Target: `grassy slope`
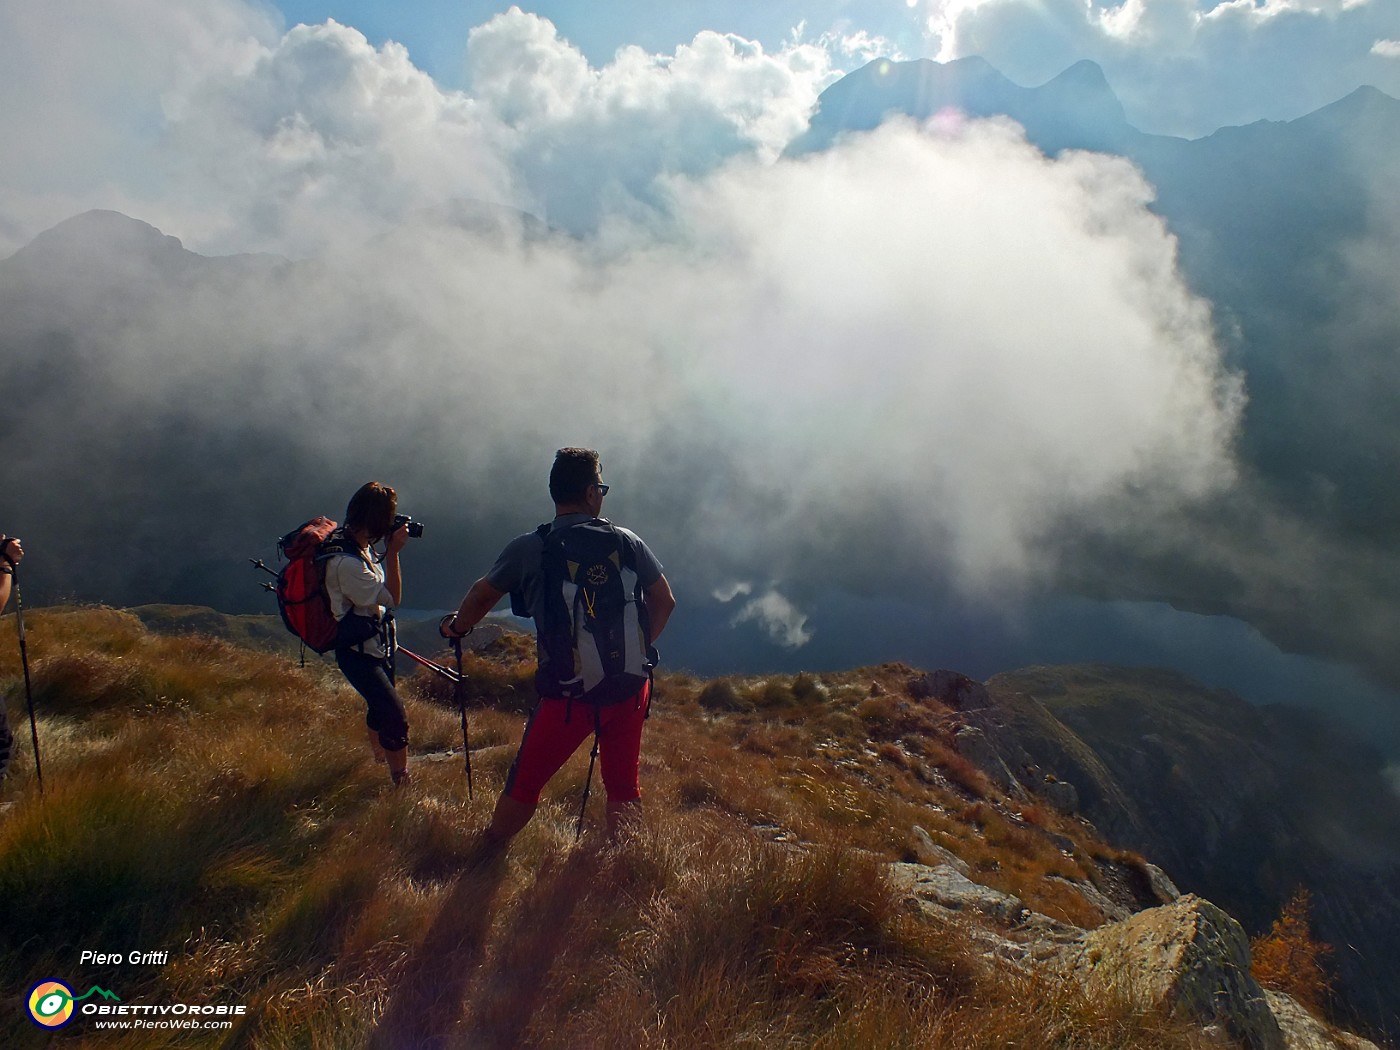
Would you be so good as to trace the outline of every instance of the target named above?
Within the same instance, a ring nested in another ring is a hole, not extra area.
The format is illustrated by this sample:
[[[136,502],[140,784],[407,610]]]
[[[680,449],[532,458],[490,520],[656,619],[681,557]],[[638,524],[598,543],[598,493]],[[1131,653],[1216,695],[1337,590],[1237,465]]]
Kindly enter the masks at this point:
[[[47,792],[38,796],[24,751],[5,795],[17,804],[0,818],[0,986],[12,990],[0,1015],[0,1046],[49,1046],[55,1038],[26,1021],[18,992],[46,976],[112,988],[127,1002],[243,1002],[251,1014],[231,1036],[95,1033],[80,1019],[65,1034],[66,1045],[308,1047],[403,1046],[678,1047],[1189,1047],[1207,1042],[1122,1002],[1086,1002],[1070,984],[1006,973],[970,949],[961,931],[917,919],[891,896],[881,863],[902,857],[915,822],[971,863],[979,880],[1019,894],[1040,911],[1089,925],[1099,916],[1049,874],[1088,876],[1110,849],[1049,812],[1011,809],[946,747],[947,712],[901,694],[910,669],[894,665],[841,675],[707,683],[663,677],[644,755],[646,825],[612,847],[596,831],[603,792],[595,791],[589,831],[577,846],[571,832],[587,761],[581,752],[550,787],[540,813],[503,859],[483,860],[477,838],[512,756],[529,679],[528,647],[507,639],[493,654],[468,656],[475,702],[472,719],[476,797],[468,801],[459,759],[417,762],[414,787],[395,793],[363,744],[361,701],[331,670],[202,636],[156,636],[133,615],[100,608],[37,610],[27,616]],[[460,743],[458,715],[426,692],[408,700],[416,754]],[[166,967],[79,967],[81,949],[171,951]],[[0,674],[14,713],[21,708],[17,653],[0,649]],[[1074,856],[1060,852],[1046,830],[1079,837]]]

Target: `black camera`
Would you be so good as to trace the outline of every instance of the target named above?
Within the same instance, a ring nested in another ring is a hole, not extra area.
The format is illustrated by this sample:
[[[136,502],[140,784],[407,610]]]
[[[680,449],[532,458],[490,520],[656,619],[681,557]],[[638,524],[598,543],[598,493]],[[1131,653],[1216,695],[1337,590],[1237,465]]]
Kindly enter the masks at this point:
[[[424,524],[421,522],[415,522],[411,516],[403,515],[396,515],[393,524],[391,532],[396,531],[402,526],[407,525],[407,535],[411,538],[421,538],[424,530]]]

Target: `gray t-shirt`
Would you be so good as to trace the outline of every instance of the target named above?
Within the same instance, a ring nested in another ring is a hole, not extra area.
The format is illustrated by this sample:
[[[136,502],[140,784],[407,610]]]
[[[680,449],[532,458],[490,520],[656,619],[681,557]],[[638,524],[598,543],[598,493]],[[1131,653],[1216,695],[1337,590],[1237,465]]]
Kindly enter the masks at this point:
[[[488,582],[499,590],[523,597],[524,607],[536,621],[542,599],[542,564],[543,540],[533,531],[517,537],[507,545],[485,577]],[[644,542],[633,532],[620,526],[614,526],[631,551],[639,582],[645,589],[662,576],[662,566]],[[551,531],[594,519],[586,513],[560,515],[553,520]]]

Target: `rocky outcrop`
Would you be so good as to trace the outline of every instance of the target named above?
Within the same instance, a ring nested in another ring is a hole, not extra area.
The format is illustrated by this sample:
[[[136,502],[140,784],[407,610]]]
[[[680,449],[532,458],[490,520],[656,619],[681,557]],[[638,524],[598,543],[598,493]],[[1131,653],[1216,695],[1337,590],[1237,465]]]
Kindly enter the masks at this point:
[[[1159,868],[1126,854],[1109,862],[1099,858],[1093,884],[1080,887],[1081,895],[1110,920],[1177,900],[1180,887],[1218,903],[1253,933],[1265,931],[1298,885],[1313,892],[1314,937],[1333,948],[1337,982],[1346,1009],[1380,1030],[1394,1030],[1400,1011],[1400,804],[1381,773],[1379,758],[1299,712],[1257,707],[1168,671],[1091,666],[1030,668],[993,677],[984,686],[946,669],[907,677],[903,691],[917,704],[924,700],[942,735],[1016,811],[1031,799],[1092,826],[1101,839],[1163,865]],[[949,859],[915,849],[914,856],[936,867]]]
[[[1084,931],[1028,909],[1020,899],[977,883],[949,865],[931,867],[907,863],[890,865],[890,882],[914,912],[933,922],[956,921],[972,943],[978,946],[986,958],[1019,969],[1054,965],[1063,954],[1077,946]]]
[[[1232,917],[1202,897],[1187,895],[1087,931],[1034,912],[1016,896],[979,884],[950,864],[899,863],[888,866],[890,884],[913,912],[932,922],[955,922],[988,961],[1023,971],[1045,967],[1083,982],[1090,991],[1125,992],[1135,1001],[1220,1034],[1248,1050],[1378,1050],[1373,1043],[1322,1024],[1288,996],[1263,990],[1250,974],[1250,945],[1244,930]],[[1066,881],[1095,905],[1121,917],[1124,910],[1099,897],[1090,885]],[[1163,876],[1162,893],[1175,893],[1175,887]]]
[[[981,683],[957,672],[939,669],[913,679],[908,686],[908,692],[914,699],[934,699],[955,711],[968,711],[986,708],[991,702],[987,688]]]
[[[1164,904],[1173,902],[1182,896],[1181,892],[1167,874],[1154,864],[1147,863],[1142,866],[1148,879],[1150,892],[1154,895],[1159,902]]]
[[[1057,778],[1052,774],[1044,774],[1030,785],[1032,790],[1054,808],[1064,813],[1072,815],[1078,813],[1080,806],[1078,790],[1073,784]]]
[[[919,864],[902,863],[891,865],[891,877],[897,890],[920,907],[931,906],[946,912],[974,912],[1002,924],[1010,925],[1019,921],[1029,911],[1019,899],[973,881],[949,865],[930,867]]]
[[[1348,1008],[1379,1030],[1400,1031],[1400,802],[1383,776],[1380,756],[1332,732],[1305,712],[1253,705],[1167,671],[1089,666],[1031,668],[992,677],[987,683],[992,706],[962,717],[979,727],[1025,784],[1017,748],[1025,750],[1033,767],[1076,785],[1080,811],[1109,842],[1152,858],[1183,888],[1219,904],[1253,933],[1266,931],[1299,885],[1311,890],[1313,937],[1333,947],[1338,990]],[[1163,884],[1151,890],[1157,900],[1169,891]]]
[[[1141,999],[1164,1007],[1171,1015],[1219,1028],[1249,1050],[1285,1050],[1284,1037],[1262,989],[1250,974],[1249,941],[1242,927],[1230,916],[1199,896],[1187,895],[1168,905],[1142,912],[1085,934],[1080,949],[1071,957],[1071,971],[1091,987],[1126,989]]]
[[[986,735],[978,727],[968,726],[957,731],[954,735],[953,742],[958,752],[980,770],[1002,793],[1023,801],[1028,795]]]

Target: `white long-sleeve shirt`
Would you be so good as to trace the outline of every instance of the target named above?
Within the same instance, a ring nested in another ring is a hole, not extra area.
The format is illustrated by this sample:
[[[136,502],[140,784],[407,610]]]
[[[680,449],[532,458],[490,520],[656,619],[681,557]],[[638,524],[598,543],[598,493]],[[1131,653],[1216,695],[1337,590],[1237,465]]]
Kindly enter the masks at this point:
[[[385,573],[382,565],[376,562],[372,565],[359,556],[338,554],[327,559],[325,580],[332,612],[339,621],[349,610],[371,618],[383,617],[386,609],[395,606],[392,596],[384,585]],[[363,652],[367,655],[382,658],[387,655],[377,636],[363,643]]]

